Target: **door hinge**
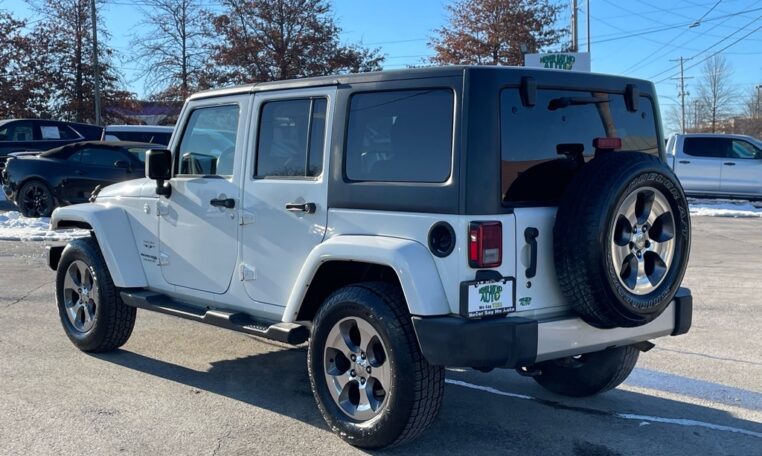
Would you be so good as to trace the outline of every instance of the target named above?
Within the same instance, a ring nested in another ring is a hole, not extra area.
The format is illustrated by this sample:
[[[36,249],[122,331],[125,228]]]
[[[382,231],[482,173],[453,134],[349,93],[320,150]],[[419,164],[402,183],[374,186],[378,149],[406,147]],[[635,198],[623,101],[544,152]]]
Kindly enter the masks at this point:
[[[241,225],[245,225],[250,224],[254,222],[254,215],[251,213],[243,209],[238,211],[239,213],[239,224]]]
[[[158,216],[167,215],[169,212],[168,204],[167,203],[157,199],[156,204],[156,215]]]
[[[167,265],[169,261],[169,257],[166,253],[160,252],[157,258],[157,263],[160,267],[161,266]]]
[[[256,270],[254,267],[247,264],[240,264],[239,269],[239,279],[242,281],[248,281],[256,279]]]

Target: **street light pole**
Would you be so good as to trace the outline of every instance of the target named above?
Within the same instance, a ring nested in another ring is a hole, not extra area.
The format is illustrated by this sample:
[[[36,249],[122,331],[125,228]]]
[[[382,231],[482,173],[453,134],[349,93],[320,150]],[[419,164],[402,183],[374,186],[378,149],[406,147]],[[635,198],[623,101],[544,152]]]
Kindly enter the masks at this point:
[[[91,15],[92,29],[93,51],[94,87],[95,122],[96,125],[101,125],[101,104],[100,85],[97,38],[97,26],[95,2],[97,0],[91,0]]]

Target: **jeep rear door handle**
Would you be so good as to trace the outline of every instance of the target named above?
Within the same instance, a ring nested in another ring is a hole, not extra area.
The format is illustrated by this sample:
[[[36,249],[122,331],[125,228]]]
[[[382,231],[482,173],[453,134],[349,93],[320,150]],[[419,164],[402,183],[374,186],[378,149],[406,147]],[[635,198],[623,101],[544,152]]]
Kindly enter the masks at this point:
[[[316,209],[316,203],[306,202],[308,203],[286,203],[285,207],[287,211],[292,212],[302,212],[310,214],[315,213]]]
[[[690,164],[690,161],[686,160],[680,160],[679,163],[682,164]]]
[[[223,207],[229,209],[233,209],[235,206],[235,200],[232,198],[223,199],[221,198],[215,198],[210,200],[210,204],[213,206],[218,207]]]
[[[525,276],[528,278],[532,278],[536,276],[537,260],[537,237],[539,236],[539,232],[537,228],[531,227],[527,227],[524,232],[525,241],[529,244],[530,250],[530,263],[525,272]]]
[[[734,166],[737,164],[733,162],[724,162],[723,165],[728,166]]]

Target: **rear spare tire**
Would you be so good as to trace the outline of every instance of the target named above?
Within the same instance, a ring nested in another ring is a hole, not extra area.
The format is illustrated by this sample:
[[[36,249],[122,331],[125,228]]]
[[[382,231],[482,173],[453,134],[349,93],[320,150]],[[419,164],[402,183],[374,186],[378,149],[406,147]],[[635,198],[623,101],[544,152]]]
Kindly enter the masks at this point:
[[[554,256],[560,287],[573,309],[589,324],[602,328],[639,326],[648,323],[660,315],[672,300],[680,285],[686,269],[690,247],[690,225],[688,205],[683,190],[671,170],[655,156],[634,152],[610,152],[598,156],[582,167],[570,184],[560,202],[554,229]]]

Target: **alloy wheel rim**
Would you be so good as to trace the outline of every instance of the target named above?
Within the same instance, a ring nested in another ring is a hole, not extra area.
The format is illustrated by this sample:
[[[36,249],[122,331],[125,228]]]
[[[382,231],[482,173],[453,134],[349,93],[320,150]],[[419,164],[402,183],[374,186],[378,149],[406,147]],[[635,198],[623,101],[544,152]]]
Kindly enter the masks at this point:
[[[382,413],[388,402],[388,392],[391,385],[391,368],[386,349],[379,334],[371,324],[361,318],[347,317],[336,323],[329,332],[324,351],[324,372],[329,391],[335,403],[349,418],[359,421],[367,421]]]
[[[86,333],[92,329],[96,320],[96,311],[99,304],[99,294],[97,290],[97,281],[90,268],[86,263],[80,260],[75,260],[69,266],[66,271],[63,290],[65,311],[69,321],[76,331],[82,333]]]
[[[44,188],[37,184],[34,184],[29,187],[23,196],[23,204],[27,211],[29,213],[34,216],[40,216],[44,215],[49,205],[49,198]]]
[[[619,282],[630,292],[636,295],[645,295],[654,291],[664,280],[672,264],[675,251],[675,218],[667,199],[661,191],[651,187],[643,187],[633,191],[624,199],[617,210],[611,231],[611,259]]]

